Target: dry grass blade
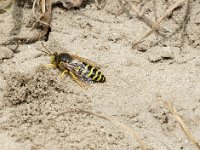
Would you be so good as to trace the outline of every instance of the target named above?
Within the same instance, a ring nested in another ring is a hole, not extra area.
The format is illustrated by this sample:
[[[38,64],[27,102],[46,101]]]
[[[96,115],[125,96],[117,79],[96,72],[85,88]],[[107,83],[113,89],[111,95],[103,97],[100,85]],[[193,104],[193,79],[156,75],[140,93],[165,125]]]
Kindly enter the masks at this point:
[[[157,13],[156,0],[153,0],[153,8],[155,19],[156,22],[158,18],[157,16]]]
[[[136,14],[138,18],[142,19],[142,21],[148,25],[148,26],[152,28],[155,23],[153,22],[155,21],[153,21],[144,14],[141,13],[137,7],[133,4],[131,4],[131,7],[132,9]],[[157,31],[157,34],[161,36],[166,36],[162,33]],[[161,28],[160,30],[163,31],[165,30]]]
[[[187,0],[181,0],[179,1],[174,4],[169,8],[168,8],[166,12],[162,17],[158,18],[157,22],[155,22],[155,23],[150,31],[149,31],[141,38],[134,44],[133,45],[133,46],[131,47],[136,48],[137,45],[141,43],[142,43],[143,40],[159,28],[160,23],[169,15],[170,15],[175,8],[179,7],[182,3],[186,1]]]
[[[137,7],[133,4],[132,3],[131,7],[138,17],[143,19],[148,26],[152,27],[153,25],[153,21],[143,14],[141,13],[140,12]]]
[[[45,0],[41,0],[42,9],[42,13],[44,16],[45,10]]]
[[[167,106],[167,107],[169,110],[174,116],[178,122],[182,129],[186,135],[195,146],[196,144],[196,147],[200,150],[200,145],[193,136],[192,134],[185,124],[181,118],[178,114],[176,110],[173,106],[171,102],[167,101],[165,102]]]
[[[51,11],[52,9],[51,2],[52,1],[48,0],[48,9],[50,10],[46,11],[45,10],[46,1],[45,0],[41,0],[40,4],[42,13],[41,14],[38,18],[35,13],[35,8],[36,4],[38,1],[39,0],[34,0],[32,8],[32,12],[35,19],[36,19],[36,23],[40,22],[39,23],[49,26],[50,27],[51,27],[50,22],[51,22],[50,19],[46,19],[48,17],[46,16],[51,16]],[[46,20],[44,21],[41,20],[42,17],[44,17]]]
[[[52,15],[52,4],[51,0],[34,0],[33,4],[32,9],[33,14],[36,20],[35,25],[34,23],[34,28],[37,28],[39,25],[41,29],[42,27],[42,31],[40,31],[30,38],[25,38],[15,37],[9,41],[9,43],[13,43],[13,41],[16,42],[16,41],[21,44],[29,44],[35,42],[39,40],[47,40],[44,38],[48,38],[48,34],[49,34],[51,28],[50,23],[51,25]],[[37,7],[40,7],[41,12],[38,18],[36,14],[35,15],[35,10],[36,4],[37,2]],[[45,11],[44,9],[45,7]]]
[[[45,28],[51,27],[51,25],[50,25],[52,18],[51,20],[52,14],[52,4],[51,0],[46,0],[48,1],[41,4],[43,5],[40,7],[45,7],[46,3],[47,3],[47,12],[46,10],[43,14],[43,11],[39,19],[39,22],[44,23],[42,24],[49,26]],[[43,20],[40,19],[43,18]]]
[[[32,8],[32,13],[35,18],[36,18],[35,9],[35,7],[37,0],[34,0]]]
[[[187,0],[186,9],[186,10],[183,23],[182,26],[182,31],[181,38],[180,49],[182,49],[184,42],[184,37],[187,24],[188,20],[189,20],[190,6],[191,1],[189,0]]]
[[[57,117],[58,117],[67,113],[80,113],[92,115],[97,117],[100,118],[104,119],[113,123],[114,124],[119,126],[130,133],[137,141],[139,143],[142,150],[147,150],[146,144],[144,142],[135,131],[126,125],[105,115],[100,114],[84,110],[80,110],[81,109],[77,110],[71,110],[63,112],[58,114]]]

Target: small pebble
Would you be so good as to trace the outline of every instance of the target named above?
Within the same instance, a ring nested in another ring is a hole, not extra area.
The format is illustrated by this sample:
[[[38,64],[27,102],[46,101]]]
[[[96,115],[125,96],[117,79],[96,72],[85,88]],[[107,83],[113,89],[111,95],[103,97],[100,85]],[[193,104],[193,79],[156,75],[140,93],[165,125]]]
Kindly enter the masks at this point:
[[[175,47],[164,47],[157,46],[150,48],[148,51],[148,57],[151,62],[155,62],[160,61],[166,59],[174,59],[175,55],[175,52],[176,54],[178,50],[179,52],[179,48]]]

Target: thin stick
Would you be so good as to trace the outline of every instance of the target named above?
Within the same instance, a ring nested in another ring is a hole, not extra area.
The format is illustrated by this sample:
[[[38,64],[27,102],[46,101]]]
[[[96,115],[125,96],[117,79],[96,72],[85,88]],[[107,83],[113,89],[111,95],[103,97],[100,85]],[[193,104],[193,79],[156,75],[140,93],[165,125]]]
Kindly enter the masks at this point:
[[[138,134],[134,131],[133,130],[133,129],[124,124],[105,115],[100,114],[84,110],[77,109],[79,110],[71,110],[60,113],[57,115],[58,117],[67,113],[83,113],[96,116],[96,117],[104,119],[113,123],[116,125],[120,126],[122,128],[130,133],[131,133],[131,134],[137,141],[139,143],[142,150],[147,150],[146,145],[143,140],[142,141]]]
[[[32,13],[35,18],[37,18],[36,14],[35,13],[35,8],[36,2],[39,0],[34,0],[32,8]]]
[[[181,127],[181,128],[184,132],[185,134],[194,145],[200,150],[200,145],[197,141],[193,136],[191,132],[190,131],[181,118],[174,107],[173,106],[171,102],[170,101],[166,101],[165,103],[170,112],[172,113],[178,122]]]
[[[140,12],[137,7],[133,4],[132,3],[131,7],[138,17],[143,19],[148,26],[153,27],[154,22],[146,16],[144,14],[140,13]]]
[[[41,0],[42,10],[42,14],[44,15],[46,9],[45,8],[45,4],[46,6],[45,0]]]
[[[168,8],[166,12],[162,17],[158,18],[157,22],[155,22],[151,30],[149,31],[141,38],[134,44],[133,45],[133,46],[131,47],[136,48],[137,45],[143,42],[143,40],[159,28],[160,23],[169,15],[170,15],[175,8],[179,7],[182,3],[186,1],[187,0],[180,0],[174,4],[169,8]]]
[[[45,25],[52,27],[49,23],[43,22],[45,21],[40,20],[42,16],[44,16],[46,11],[45,10],[45,4],[46,6],[45,0],[43,0],[41,1],[42,13],[38,18],[35,13],[35,8],[36,2],[39,0],[34,0],[32,8],[32,12],[35,19],[36,19],[36,23],[39,22]],[[47,8],[50,9],[49,11],[51,11],[51,8],[52,7]],[[51,1],[48,2],[51,3]]]
[[[180,48],[182,51],[182,49],[184,42],[184,37],[187,24],[188,20],[189,20],[190,6],[191,0],[187,0],[186,9],[186,10],[183,23],[182,26],[182,30],[181,39]]]
[[[153,7],[155,19],[156,22],[158,18],[157,16],[157,13],[156,0],[153,0]]]
[[[137,7],[133,4],[132,3],[131,7],[136,14],[138,18],[142,19],[144,23],[145,23],[150,27],[152,28],[155,23],[154,21],[153,21],[144,14],[141,13]],[[157,34],[161,36],[166,36],[164,34],[158,31],[156,31]],[[164,31],[166,29],[160,28],[161,31]]]

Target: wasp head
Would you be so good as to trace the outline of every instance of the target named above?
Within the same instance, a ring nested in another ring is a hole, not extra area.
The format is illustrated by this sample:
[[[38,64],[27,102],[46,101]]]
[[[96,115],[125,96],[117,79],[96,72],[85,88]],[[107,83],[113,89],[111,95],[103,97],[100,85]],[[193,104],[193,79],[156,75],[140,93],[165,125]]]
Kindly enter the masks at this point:
[[[58,54],[59,53],[55,52],[51,55],[50,54],[50,58],[51,64],[57,65]]]

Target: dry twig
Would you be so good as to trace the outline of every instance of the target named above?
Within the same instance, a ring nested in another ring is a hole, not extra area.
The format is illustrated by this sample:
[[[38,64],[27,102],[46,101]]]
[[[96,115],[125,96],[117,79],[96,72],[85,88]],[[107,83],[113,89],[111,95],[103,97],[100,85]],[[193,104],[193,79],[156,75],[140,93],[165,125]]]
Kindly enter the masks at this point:
[[[34,27],[35,29],[39,28],[42,30],[40,31],[39,31],[34,35],[30,38],[22,37],[15,37],[8,41],[4,43],[2,43],[2,45],[6,45],[15,44],[16,42],[20,44],[29,44],[35,42],[39,40],[43,40],[43,39],[47,38],[48,35],[51,29],[51,26],[50,26],[52,18],[52,4],[51,0],[34,0],[32,8],[33,15],[36,21],[36,24],[35,22]],[[37,10],[41,10],[39,17],[38,18],[35,12],[35,10],[36,4],[38,1],[39,6],[36,7],[41,7]]]
[[[186,10],[183,23],[182,26],[182,31],[181,38],[180,49],[182,49],[184,42],[184,37],[187,24],[188,20],[189,20],[190,6],[191,0],[187,0],[186,9]]]
[[[153,23],[154,25],[153,21],[139,11],[139,9],[133,4],[132,3],[131,7],[135,13],[136,13],[137,17],[141,18],[148,26],[153,27]]]
[[[137,45],[141,43],[142,43],[143,40],[150,35],[159,28],[160,23],[168,16],[172,13],[175,8],[179,7],[182,3],[186,1],[187,0],[180,0],[174,4],[169,8],[168,8],[166,12],[162,17],[158,18],[158,19],[153,25],[151,30],[149,31],[135,43],[134,43],[132,47],[135,48],[136,48]]]
[[[132,3],[131,6],[132,10],[136,13],[137,17],[140,19],[150,27],[152,28],[155,23],[153,22],[155,21],[153,21],[144,14],[140,12],[138,8]],[[165,36],[163,33],[156,31],[157,34],[161,36]],[[164,31],[164,29],[162,28],[159,30]]]
[[[144,142],[135,131],[126,125],[105,115],[100,114],[84,110],[83,110],[77,109],[79,110],[71,110],[63,112],[58,114],[57,117],[59,117],[60,116],[68,113],[87,114],[95,116],[99,118],[101,118],[111,122],[114,124],[119,126],[130,133],[137,141],[139,143],[142,150],[147,150],[146,144]]]
[[[157,13],[156,0],[153,0],[153,7],[155,19],[156,22],[158,18],[157,16]]]
[[[200,150],[200,145],[197,141],[193,136],[192,134],[186,125],[181,118],[176,110],[173,106],[171,102],[167,101],[165,103],[170,112],[172,113],[178,122],[181,127],[181,128],[184,132],[185,134],[194,145]]]

